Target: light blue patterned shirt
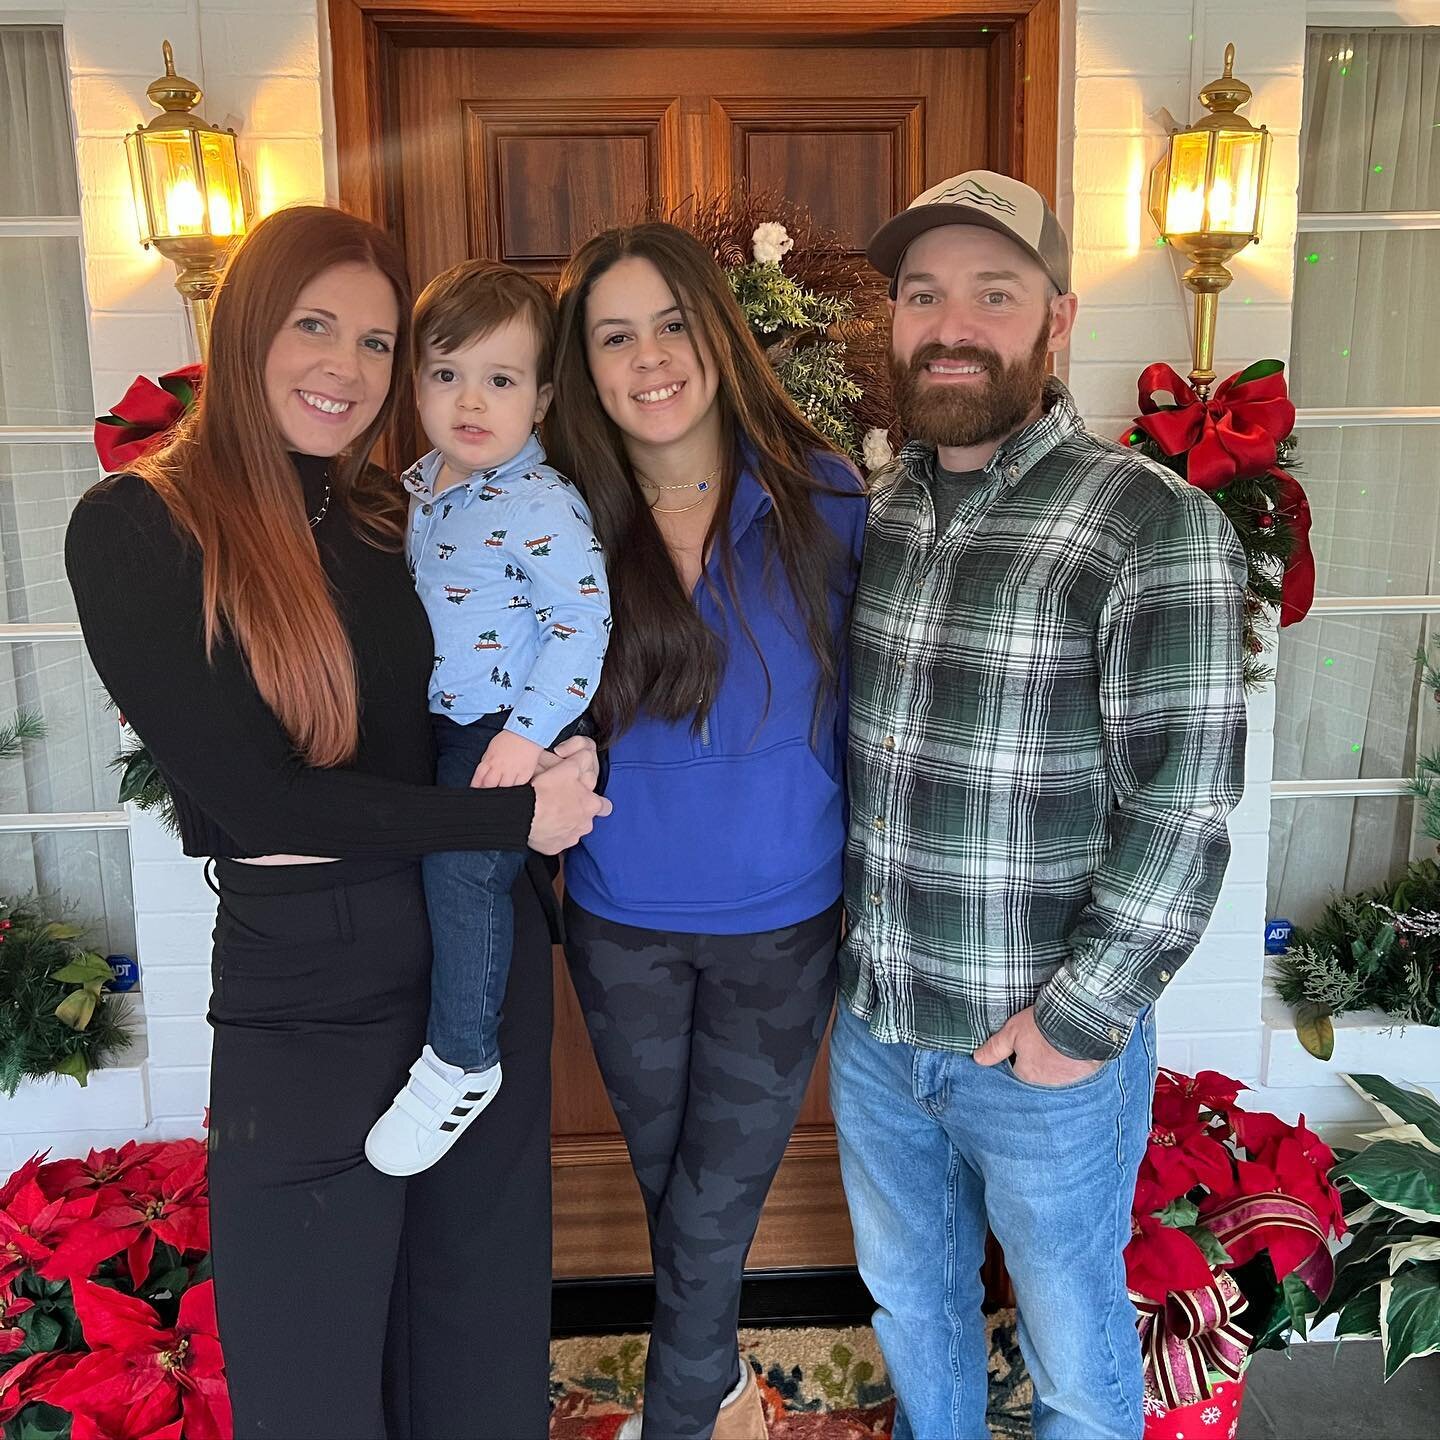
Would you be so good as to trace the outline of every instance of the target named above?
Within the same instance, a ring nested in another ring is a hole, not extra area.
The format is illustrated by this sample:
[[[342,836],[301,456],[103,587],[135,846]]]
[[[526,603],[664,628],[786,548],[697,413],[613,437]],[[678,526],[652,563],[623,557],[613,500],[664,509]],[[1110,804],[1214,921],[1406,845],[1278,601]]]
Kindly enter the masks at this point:
[[[409,569],[432,626],[436,652],[429,691],[429,709],[464,725],[498,711],[510,711],[505,728],[547,747],[585,711],[598,683],[611,625],[604,558],[583,498],[567,479],[547,464],[540,441],[532,436],[516,456],[496,468],[479,471],[436,496],[432,488],[443,462],[439,450],[430,452],[401,476],[411,498],[406,544]]]

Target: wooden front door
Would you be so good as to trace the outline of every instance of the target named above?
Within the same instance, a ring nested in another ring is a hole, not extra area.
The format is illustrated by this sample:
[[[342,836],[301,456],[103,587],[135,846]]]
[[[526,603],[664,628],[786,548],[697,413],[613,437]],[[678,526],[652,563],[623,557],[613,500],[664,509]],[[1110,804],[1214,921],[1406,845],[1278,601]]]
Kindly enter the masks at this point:
[[[1009,170],[1053,190],[1056,0],[1025,0],[980,16],[974,3],[890,5],[869,19],[856,5],[710,5],[713,14],[742,10],[753,19],[750,34],[681,0],[646,18],[641,7],[597,0],[583,10],[538,0],[518,19],[487,18],[487,6],[331,0],[343,201],[401,234],[416,285],[467,256],[489,255],[550,280],[594,231],[745,183],[805,207],[859,251],[872,231],[922,189],[966,167]],[[556,1276],[635,1275],[649,1270],[643,1209],[561,957],[557,953],[553,1133]],[[827,1068],[823,1054],[750,1256],[752,1268],[810,1268],[854,1263],[826,1098]]]

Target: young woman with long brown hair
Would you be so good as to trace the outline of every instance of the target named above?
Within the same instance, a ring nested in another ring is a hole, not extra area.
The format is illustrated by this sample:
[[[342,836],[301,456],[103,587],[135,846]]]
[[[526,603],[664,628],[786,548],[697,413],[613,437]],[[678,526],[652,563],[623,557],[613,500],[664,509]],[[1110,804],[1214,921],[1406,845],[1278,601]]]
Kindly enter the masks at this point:
[[[691,236],[669,224],[607,231],[580,249],[563,276],[550,454],[585,492],[606,557],[615,627],[592,713],[608,742],[614,815],[567,857],[567,953],[598,1061],[629,1148],[649,1217],[657,1299],[644,1387],[643,1434],[650,1440],[763,1440],[766,1426],[750,1368],[737,1360],[735,1329],[745,1257],[806,1088],[834,996],[844,834],[844,635],[867,509],[854,471],[794,409],[748,329],[718,265]]]
[[[549,936],[539,893],[523,874],[515,893],[516,961],[501,1039],[506,1064],[526,1077],[495,1104],[482,1150],[460,1144],[446,1164],[406,1182],[381,1175],[364,1160],[363,1140],[425,1036],[430,955],[418,857],[458,849],[563,850],[609,806],[592,794],[594,763],[583,742],[524,788],[438,790],[425,695],[434,646],[401,552],[402,492],[366,458],[396,408],[408,346],[409,298],[402,255],[382,231],[333,209],[303,206],[266,218],[233,256],[215,303],[208,367],[198,407],[169,447],[87,492],[67,532],[66,562],[89,652],[109,692],[153,753],[174,797],[185,853],[212,857],[219,904],[213,961],[210,1174],[216,1294],[237,1437],[542,1436],[547,1426],[549,1250],[548,1165]],[[297,1303],[313,1321],[295,1330]]]

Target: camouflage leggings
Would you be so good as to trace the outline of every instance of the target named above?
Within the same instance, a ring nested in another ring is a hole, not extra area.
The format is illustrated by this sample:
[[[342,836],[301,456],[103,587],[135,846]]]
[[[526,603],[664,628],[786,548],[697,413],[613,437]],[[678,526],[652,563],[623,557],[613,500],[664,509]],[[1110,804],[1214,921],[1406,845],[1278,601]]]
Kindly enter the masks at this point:
[[[603,919],[566,902],[566,945],[571,973],[611,1102],[624,1134],[649,1217],[657,1299],[644,1388],[644,1440],[702,1440],[710,1435],[721,1400],[737,1380],[736,1329],[744,1264],[767,1192],[788,1142],[832,1007],[841,908],[838,904],[801,924],[759,934],[699,935],[633,928]]]

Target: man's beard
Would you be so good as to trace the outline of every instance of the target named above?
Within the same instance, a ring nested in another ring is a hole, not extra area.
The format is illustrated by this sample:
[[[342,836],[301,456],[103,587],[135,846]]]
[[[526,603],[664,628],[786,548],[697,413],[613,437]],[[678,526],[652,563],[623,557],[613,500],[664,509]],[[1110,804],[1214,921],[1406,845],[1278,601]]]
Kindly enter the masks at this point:
[[[972,346],[947,347],[933,342],[923,346],[905,363],[891,353],[890,364],[893,397],[905,436],[936,447],[965,448],[1004,438],[1022,426],[1040,404],[1047,369],[1049,330],[1048,319],[1029,355],[1005,365],[996,352]],[[925,365],[938,360],[984,365],[989,380],[957,383],[926,381]]]

